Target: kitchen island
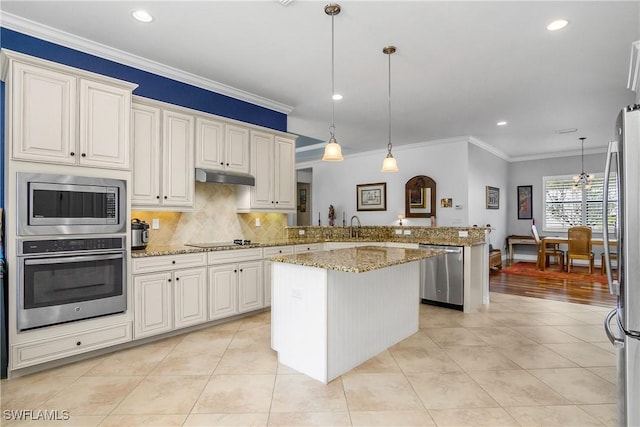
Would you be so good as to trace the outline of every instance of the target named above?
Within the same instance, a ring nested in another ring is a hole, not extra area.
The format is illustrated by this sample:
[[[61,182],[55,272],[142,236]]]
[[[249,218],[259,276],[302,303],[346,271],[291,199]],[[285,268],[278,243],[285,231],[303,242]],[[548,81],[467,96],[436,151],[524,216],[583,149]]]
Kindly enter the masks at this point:
[[[439,251],[371,246],[272,257],[272,348],[277,351],[279,362],[326,384],[400,341],[418,331],[420,260],[438,255]]]

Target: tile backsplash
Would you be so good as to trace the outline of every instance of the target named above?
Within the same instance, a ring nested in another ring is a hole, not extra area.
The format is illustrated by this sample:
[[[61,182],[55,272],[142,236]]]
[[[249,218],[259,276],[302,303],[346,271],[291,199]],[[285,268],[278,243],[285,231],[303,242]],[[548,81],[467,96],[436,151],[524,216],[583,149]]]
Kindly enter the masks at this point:
[[[236,186],[232,185],[195,182],[195,207],[194,212],[131,211],[131,218],[137,218],[146,222],[151,226],[153,219],[159,219],[161,227],[157,230],[149,229],[149,245],[181,245],[187,243],[220,242],[229,242],[236,238],[242,238],[254,241],[272,241],[286,238],[287,215],[280,213],[236,213]],[[255,226],[257,217],[260,221],[260,227]]]

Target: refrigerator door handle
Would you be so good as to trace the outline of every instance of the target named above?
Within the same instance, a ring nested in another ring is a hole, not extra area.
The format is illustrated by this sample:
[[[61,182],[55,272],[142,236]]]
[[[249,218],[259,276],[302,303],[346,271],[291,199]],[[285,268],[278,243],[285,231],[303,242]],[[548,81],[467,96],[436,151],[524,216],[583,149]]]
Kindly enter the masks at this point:
[[[617,315],[617,308],[611,311],[606,317],[604,323],[605,331],[610,342],[616,347],[624,347],[624,339],[622,338],[616,337],[611,329],[610,323],[613,317]]]
[[[614,140],[609,142],[605,166],[603,187],[603,225],[602,229],[603,235],[603,244],[607,277],[610,293],[614,295],[619,295],[619,282],[613,279],[612,268],[609,244],[608,219],[608,197],[610,181],[611,163],[611,158],[618,153],[618,141]],[[617,161],[617,173],[619,178],[619,164]]]

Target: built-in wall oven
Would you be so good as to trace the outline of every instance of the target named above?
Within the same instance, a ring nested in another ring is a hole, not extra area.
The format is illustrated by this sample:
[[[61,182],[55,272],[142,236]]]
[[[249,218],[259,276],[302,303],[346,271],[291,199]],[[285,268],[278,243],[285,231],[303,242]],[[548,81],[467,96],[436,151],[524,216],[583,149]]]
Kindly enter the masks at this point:
[[[84,237],[70,236],[68,237],[30,238],[18,238],[18,263],[17,267],[18,287],[18,314],[17,325],[19,331],[122,312],[126,311],[126,261],[127,257],[125,236],[98,236]]]
[[[126,229],[126,184],[125,180],[81,176],[32,173],[17,173],[17,194],[18,236],[44,235],[125,233]]]

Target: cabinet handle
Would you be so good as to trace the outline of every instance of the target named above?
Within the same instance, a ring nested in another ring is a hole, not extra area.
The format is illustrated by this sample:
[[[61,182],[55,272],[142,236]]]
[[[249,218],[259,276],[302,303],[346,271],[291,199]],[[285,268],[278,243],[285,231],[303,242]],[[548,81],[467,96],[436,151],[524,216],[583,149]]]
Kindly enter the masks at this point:
[[[176,261],[174,260],[173,259],[172,264],[176,264]]]
[[[226,166],[229,166],[229,163],[226,163]]]
[[[155,197],[158,199],[160,199],[160,196],[158,195]]]
[[[274,203],[278,204],[280,202],[277,201]]]
[[[220,165],[224,165],[224,162],[220,162]]]
[[[169,282],[173,281],[169,278],[168,281]]]
[[[168,197],[169,196],[164,196],[164,199],[167,199]]]
[[[240,272],[243,272],[243,269],[240,269]]]
[[[82,342],[81,341],[77,341],[76,344],[76,346],[81,346],[82,344]]]
[[[73,156],[71,157],[75,156],[75,153],[74,152],[70,152],[70,156]]]
[[[86,153],[82,153],[81,156],[82,157],[86,157]]]
[[[237,273],[237,269],[234,269],[234,273]]]
[[[179,277],[176,277],[175,280],[178,281],[179,281]]]

